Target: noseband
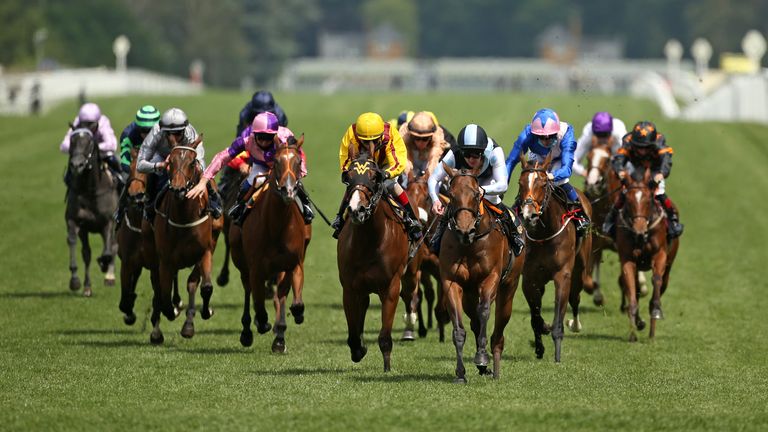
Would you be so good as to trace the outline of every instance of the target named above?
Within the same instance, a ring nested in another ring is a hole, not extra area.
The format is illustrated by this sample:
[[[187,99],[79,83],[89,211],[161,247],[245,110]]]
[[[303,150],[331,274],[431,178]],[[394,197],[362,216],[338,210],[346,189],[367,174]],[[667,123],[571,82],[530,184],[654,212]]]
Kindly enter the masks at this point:
[[[195,148],[186,146],[175,146],[171,149],[171,153],[177,150],[183,150],[192,151],[195,155],[194,163],[195,167],[194,172],[191,177],[186,175],[183,170],[179,173],[185,178],[185,186],[180,189],[175,188],[169,184],[169,190],[179,193],[185,193],[192,189],[198,182],[199,179],[197,177],[201,170],[199,168],[201,163],[196,159],[197,154],[197,150]]]
[[[540,205],[538,211],[534,214],[540,218],[543,214],[548,205],[554,187],[551,181],[547,178],[547,183],[545,189],[545,194],[544,199]],[[533,199],[529,189],[529,195],[521,201],[521,207],[528,205],[532,206],[538,202]],[[542,172],[546,174],[546,168],[528,168],[522,170],[521,174],[529,172]]]
[[[653,201],[653,197],[651,196],[650,210],[649,215],[633,215],[626,212],[624,210],[627,204],[625,204],[621,211],[620,219],[622,222],[621,226],[633,234],[637,238],[643,237],[643,241],[647,241],[648,235],[659,223],[666,215],[664,211],[660,212],[660,216],[653,221],[653,210],[656,205]],[[647,230],[645,234],[638,233],[635,229],[632,222],[638,219],[646,219]],[[634,189],[643,190],[643,186],[630,186],[625,188],[625,194],[629,191]]]
[[[77,135],[78,137],[87,136],[89,146],[87,155],[83,156],[86,163],[85,170],[91,170],[93,167],[92,161],[95,150],[97,146],[96,145],[93,132],[86,128],[76,128],[70,135],[70,146],[73,136]]]
[[[473,215],[475,221],[473,227],[474,231],[477,232],[482,218],[481,208],[483,196],[481,195],[478,201],[478,204],[476,209],[465,207],[457,207],[451,204],[456,200],[452,199],[449,205],[449,209],[447,214],[448,220],[447,226],[448,230],[456,232],[458,229],[456,219],[456,217],[460,211],[466,211]],[[459,177],[473,177],[477,183],[477,177],[469,172],[465,172],[462,170],[454,175],[451,179],[449,185],[449,190],[451,190],[455,179]],[[479,235],[475,235],[473,239],[476,239],[490,233],[491,229],[487,230],[489,231]]]

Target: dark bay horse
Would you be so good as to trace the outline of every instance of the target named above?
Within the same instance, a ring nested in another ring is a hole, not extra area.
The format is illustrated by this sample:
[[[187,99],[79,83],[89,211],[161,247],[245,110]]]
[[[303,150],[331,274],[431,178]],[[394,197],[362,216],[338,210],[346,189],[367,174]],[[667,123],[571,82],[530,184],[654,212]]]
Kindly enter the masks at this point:
[[[521,172],[519,181],[520,211],[526,232],[527,253],[523,276],[523,290],[530,309],[532,327],[535,339],[535,351],[537,358],[542,358],[545,350],[540,336],[551,331],[555,347],[555,362],[560,362],[564,323],[567,304],[571,305],[573,317],[568,324],[572,331],[577,332],[581,330],[579,315],[580,294],[583,289],[591,291],[593,287],[590,275],[592,239],[589,233],[579,240],[576,234],[576,228],[570,221],[571,216],[565,204],[565,197],[556,196],[559,191],[546,174],[552,159],[550,153],[543,163],[529,163],[521,156]],[[551,328],[546,325],[541,315],[541,303],[546,283],[554,279],[555,289],[554,319]],[[584,194],[577,190],[587,216],[591,217],[591,207]]]
[[[411,304],[406,304],[405,325],[403,340],[414,340],[414,325],[418,323],[418,337],[426,337],[429,328],[433,327],[432,309],[435,305],[435,299],[436,295],[432,279],[440,281],[438,257],[427,248],[429,232],[425,232],[425,241],[421,242],[416,250],[410,253],[412,257],[409,261],[402,279],[402,289],[412,291],[412,297]],[[406,192],[410,202],[426,231],[434,222],[434,216],[430,211],[431,205],[427,185],[427,179],[424,175],[417,177],[410,173]],[[422,300],[426,300],[427,319],[425,323],[422,305]],[[438,297],[442,301],[442,293],[438,292]]]
[[[120,268],[121,296],[119,306],[120,311],[124,314],[124,323],[132,326],[136,320],[134,308],[136,297],[136,287],[143,268],[152,269],[152,264],[146,262],[142,237],[143,209],[147,199],[146,192],[147,175],[136,170],[138,149],[133,148],[131,152],[131,158],[130,174],[123,193],[127,195],[128,204],[125,208],[125,212],[117,228],[118,252],[121,261]],[[181,307],[182,303],[178,291],[178,283],[174,280],[173,297],[173,302],[177,309]],[[151,229],[149,223],[147,228]]]
[[[221,218],[214,220],[206,213],[208,197],[207,192],[199,199],[187,199],[186,194],[199,180],[202,174],[202,168],[196,158],[197,152],[196,148],[202,140],[202,134],[189,146],[177,145],[173,135],[169,135],[172,149],[168,157],[169,186],[167,192],[158,200],[154,222],[149,230],[143,229],[144,239],[144,249],[148,263],[158,263],[151,271],[156,275],[152,276],[154,296],[151,319],[153,330],[150,336],[150,342],[157,344],[163,343],[164,338],[159,326],[161,312],[171,322],[177,317],[177,310],[172,300],[172,286],[180,269],[194,266],[193,274],[188,281],[189,302],[186,312],[186,319],[181,331],[182,337],[189,338],[194,337],[195,295],[202,278],[201,294],[203,301],[201,317],[207,320],[214,313],[209,304],[213,289],[211,282],[212,258],[216,243],[216,237],[221,228]]]
[[[228,177],[228,184],[225,190],[221,184],[223,208],[230,209],[236,202],[241,183],[247,178],[247,174],[243,174],[238,170],[225,165],[221,178]],[[229,233],[232,221],[227,212],[225,210],[223,218],[223,224],[224,244],[225,248],[224,253],[224,260],[220,271],[216,281],[218,285],[222,287],[228,284],[229,280],[230,246],[229,237]]]
[[[71,290],[78,290],[81,285],[77,272],[76,246],[78,236],[80,239],[85,270],[83,295],[89,298],[92,294],[91,282],[89,272],[91,250],[88,237],[89,233],[99,233],[103,241],[103,252],[97,260],[102,272],[105,272],[105,285],[111,286],[115,283],[114,264],[114,257],[117,251],[117,243],[114,237],[114,226],[113,215],[117,207],[117,198],[116,181],[103,160],[101,160],[98,146],[91,131],[85,128],[73,128],[70,137],[69,160],[69,170],[71,174],[71,182],[67,192],[65,216],[67,227],[67,241],[70,251],[70,266],[71,275],[69,286]]]
[[[392,206],[385,198],[384,173],[371,158],[374,149],[365,149],[358,154],[355,148],[351,146],[350,157],[353,161],[346,175],[348,179],[346,193],[349,197],[348,216],[339,237],[337,247],[337,260],[340,281],[343,288],[343,304],[348,327],[347,341],[353,362],[360,362],[368,351],[363,340],[365,317],[371,294],[377,294],[382,304],[382,323],[378,338],[378,344],[384,358],[384,372],[391,370],[390,358],[393,344],[391,334],[399,293],[406,305],[411,304],[413,291],[400,290],[401,279],[406,267],[409,243],[406,233]]]
[[[667,226],[666,213],[653,197],[653,190],[649,185],[651,177],[650,171],[646,169],[643,178],[638,180],[630,177],[625,188],[626,198],[625,204],[617,219],[616,244],[621,264],[621,274],[618,280],[623,289],[624,297],[629,303],[628,312],[631,328],[629,339],[632,343],[637,340],[636,330],[643,330],[646,324],[640,317],[636,291],[638,275],[641,271],[652,270],[653,294],[649,304],[651,323],[649,336],[652,340],[655,335],[656,321],[663,318],[660,299],[667,287],[672,266],[679,247],[679,238],[668,240],[667,235]]]
[[[229,237],[233,262],[239,270],[244,291],[243,313],[241,321],[243,327],[240,338],[242,346],[250,346],[253,342],[253,334],[250,328],[251,320],[249,305],[252,299],[255,314],[256,328],[261,335],[273,328],[268,321],[268,315],[264,304],[268,281],[277,275],[277,289],[274,296],[274,304],[276,313],[272,351],[276,353],[284,353],[286,349],[285,338],[286,324],[286,298],[291,288],[294,295],[290,310],[297,324],[304,322],[304,305],[302,297],[304,281],[304,260],[311,237],[311,225],[305,225],[301,211],[296,202],[301,172],[301,156],[300,149],[304,142],[303,134],[298,140],[290,138],[287,145],[277,145],[273,165],[265,182],[261,186],[253,185],[255,190],[249,201],[251,208],[241,227],[231,224]]]
[[[487,349],[487,327],[490,316],[490,304],[496,300],[494,329],[491,338],[491,348],[494,360],[493,377],[499,379],[501,356],[504,346],[504,330],[511,316],[513,298],[516,291],[525,260],[525,253],[515,258],[509,247],[507,238],[490,210],[486,209],[477,178],[478,171],[455,170],[443,164],[449,178],[449,193],[450,203],[443,217],[448,217],[448,223],[440,251],[440,270],[443,293],[453,326],[453,338],[457,361],[455,383],[466,383],[465,369],[463,361],[463,348],[466,338],[466,332],[462,321],[463,311],[470,317],[470,325],[476,339],[476,351],[474,362],[481,375],[486,374],[489,360]]]

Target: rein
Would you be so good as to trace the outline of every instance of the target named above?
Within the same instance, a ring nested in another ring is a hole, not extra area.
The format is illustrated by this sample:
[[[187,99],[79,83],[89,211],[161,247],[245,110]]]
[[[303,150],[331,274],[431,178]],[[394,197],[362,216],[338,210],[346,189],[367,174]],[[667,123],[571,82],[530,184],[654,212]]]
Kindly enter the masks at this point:
[[[571,220],[576,219],[574,212],[570,212],[566,211],[561,217],[561,227],[553,234],[545,238],[539,239],[531,237],[528,233],[528,229],[524,229],[526,238],[531,241],[538,243],[542,243],[553,239],[560,235],[564,231]],[[545,197],[541,205],[538,213],[538,217],[541,218],[549,203],[551,197],[554,190],[554,186],[550,180],[548,180],[545,191]],[[521,171],[521,173],[530,172],[546,172],[546,169],[542,168],[529,168]],[[522,203],[522,205],[531,205],[535,202],[531,196],[528,196]]]

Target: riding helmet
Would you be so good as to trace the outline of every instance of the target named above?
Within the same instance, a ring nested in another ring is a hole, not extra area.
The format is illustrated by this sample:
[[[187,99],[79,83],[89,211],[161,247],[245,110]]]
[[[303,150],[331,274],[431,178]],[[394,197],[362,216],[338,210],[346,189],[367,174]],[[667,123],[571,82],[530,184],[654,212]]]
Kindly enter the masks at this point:
[[[649,121],[643,121],[636,123],[631,133],[630,142],[634,145],[640,147],[648,147],[656,144],[658,134],[656,128],[655,124]]]
[[[460,152],[469,151],[484,151],[486,148],[489,140],[487,135],[483,128],[475,124],[468,124],[460,130],[457,142],[457,148]]]
[[[167,131],[167,132],[184,130],[188,125],[189,123],[187,115],[180,108],[172,108],[164,112],[160,121],[160,127],[161,131]]]

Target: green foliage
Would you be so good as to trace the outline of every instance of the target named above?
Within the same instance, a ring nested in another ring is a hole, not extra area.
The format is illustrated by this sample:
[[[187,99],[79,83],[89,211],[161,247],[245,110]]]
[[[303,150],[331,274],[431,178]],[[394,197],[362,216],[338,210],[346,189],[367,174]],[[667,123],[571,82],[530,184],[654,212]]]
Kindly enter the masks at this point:
[[[411,56],[416,55],[419,35],[418,16],[418,7],[415,0],[368,0],[363,4],[362,13],[365,24],[365,28],[370,31],[383,24],[388,24],[401,33],[404,39],[407,48],[406,53]]]
[[[6,65],[34,63],[33,33],[40,28],[43,22],[39,9],[28,1],[20,0],[4,0],[0,5],[0,22],[2,26],[0,30],[0,64]]]
[[[653,119],[675,149],[675,165],[666,190],[680,208],[686,231],[663,303],[666,319],[659,322],[657,340],[648,343],[646,330],[637,344],[629,344],[627,317],[618,311],[619,297],[615,284],[619,271],[615,254],[606,255],[602,276],[607,308],[592,307],[590,296],[582,295],[582,334],[566,333],[562,364],[553,364],[551,340],[545,338],[545,359],[535,360],[527,304],[517,291],[499,381],[475,375],[471,363],[474,338],[467,336],[468,386],[451,385],[455,363],[452,343],[439,344],[435,331],[413,343],[400,342],[402,305],[395,321],[392,373],[384,374],[376,341],[380,320],[379,300],[373,296],[366,320],[368,355],[359,365],[350,362],[333,239],[328,228],[317,218],[306,262],[306,322],[297,327],[289,316],[286,356],[270,355],[271,334],[256,336],[253,348],[242,348],[238,341],[243,296],[235,268],[228,287],[216,287],[212,301],[217,314],[209,321],[196,320],[197,335],[189,341],[178,336],[182,323],[162,321],[167,343],[160,347],[149,346],[149,328],[142,328],[151,299],[147,272],[141,276],[136,310],[139,320],[134,327],[125,327],[118,309],[119,288],[104,288],[98,270],[92,269],[95,296],[88,300],[69,292],[61,175],[66,157],[57,153],[58,143],[77,107],[67,104],[40,118],[0,118],[0,167],[5,177],[0,193],[3,240],[0,244],[0,365],[0,422],[5,430],[458,430],[639,430],[765,430],[768,426],[768,340],[764,309],[767,218],[768,154],[763,143],[768,128],[751,124],[689,123],[665,120],[649,102],[611,97],[465,94],[351,94],[347,95],[277,94],[277,100],[287,110],[294,133],[306,133],[310,194],[326,213],[334,211],[341,197],[337,156],[339,137],[360,112],[374,110],[389,118],[404,109],[431,109],[454,133],[469,121],[478,121],[508,152],[514,138],[536,108],[549,105],[578,129],[598,110],[608,109],[628,124],[647,118]],[[248,94],[210,93],[197,97],[135,97],[98,100],[117,130],[130,122],[137,106],[150,102],[161,108],[181,106],[206,138],[208,160],[231,141],[231,125]],[[544,299],[545,320],[551,320],[553,300],[551,284]],[[214,268],[221,266],[223,247],[217,249]],[[641,300],[641,314],[648,319],[647,297]],[[507,200],[514,198],[515,173]]]

